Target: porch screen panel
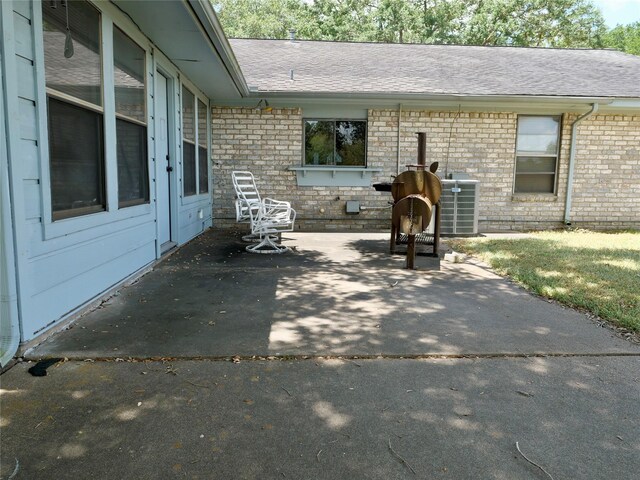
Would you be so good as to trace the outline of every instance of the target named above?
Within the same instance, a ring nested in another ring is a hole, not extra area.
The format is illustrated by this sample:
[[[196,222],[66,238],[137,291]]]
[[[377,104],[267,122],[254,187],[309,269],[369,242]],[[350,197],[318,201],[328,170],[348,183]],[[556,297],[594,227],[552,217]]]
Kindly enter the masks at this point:
[[[121,116],[146,124],[145,63],[145,51],[121,30],[114,26],[113,36],[114,58],[114,76],[116,111]]]
[[[197,194],[196,175],[196,155],[195,132],[196,125],[195,120],[195,95],[183,86],[182,91],[182,125],[183,147],[183,188],[184,196],[191,196]]]
[[[119,208],[142,204],[149,202],[149,183],[147,143],[145,72],[145,51],[119,29],[114,27],[113,34],[114,56],[114,73],[116,116],[116,137],[118,172],[118,200]]]
[[[42,1],[43,21],[43,31],[46,86],[56,91],[99,106],[102,106],[102,76],[100,42],[100,13],[86,1],[68,1],[63,5],[60,1],[53,3],[57,7],[52,9],[52,4],[48,1]],[[67,9],[69,20],[69,28],[72,40],[71,42],[72,50],[64,48],[67,43],[66,25]]]
[[[209,177],[208,146],[207,117],[207,106],[202,101],[198,100],[198,161],[199,183],[199,193],[208,193]]]
[[[120,208],[149,202],[149,181],[147,157],[147,131],[146,126],[140,125],[117,118],[116,123],[118,174],[118,202]]]
[[[103,145],[103,118],[101,114],[49,97],[48,102],[49,124],[48,122],[49,138],[52,206],[54,219],[59,219],[101,211],[106,207],[105,197]]]
[[[45,78],[47,89],[47,104],[52,220],[57,220],[106,210],[104,140],[100,23],[100,13],[86,1],[42,2]],[[69,37],[67,33],[67,17],[69,29]]]

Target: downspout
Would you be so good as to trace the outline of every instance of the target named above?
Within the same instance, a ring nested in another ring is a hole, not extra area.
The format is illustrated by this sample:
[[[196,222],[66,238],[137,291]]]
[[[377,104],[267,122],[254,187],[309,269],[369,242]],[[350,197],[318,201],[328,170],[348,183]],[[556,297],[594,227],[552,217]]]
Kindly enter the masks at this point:
[[[400,175],[400,159],[401,155],[400,151],[401,131],[401,124],[402,108],[402,104],[401,102],[398,106],[398,120],[397,143],[397,164],[396,175]]]
[[[599,103],[593,103],[591,110],[580,116],[573,122],[571,130],[571,136],[568,171],[567,187],[565,203],[564,224],[567,225],[571,225],[571,210],[573,183],[574,172],[575,166],[576,146],[577,128],[582,121],[594,114],[598,112],[599,107]]]

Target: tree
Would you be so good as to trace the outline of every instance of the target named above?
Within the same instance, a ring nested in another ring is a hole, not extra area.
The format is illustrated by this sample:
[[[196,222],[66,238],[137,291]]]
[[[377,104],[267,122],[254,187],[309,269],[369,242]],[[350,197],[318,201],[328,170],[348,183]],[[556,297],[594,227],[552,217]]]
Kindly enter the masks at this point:
[[[212,0],[213,4],[226,35],[231,38],[287,38],[289,34],[289,29],[293,28],[297,29],[297,34],[303,38],[314,39],[319,37],[318,23],[313,17],[308,5],[298,0]]]
[[[449,44],[502,45],[559,47],[601,47],[606,30],[602,13],[587,0],[313,0],[217,0],[216,8],[225,31],[230,37],[287,38],[289,28],[296,28],[298,38],[319,40],[401,42]]]
[[[372,11],[377,28],[375,39],[377,41],[388,43],[400,43],[416,41],[416,34],[418,30],[419,20],[416,14],[415,6],[412,2],[404,0],[381,0],[378,4],[376,9]]]
[[[309,11],[316,24],[318,35],[312,39],[322,40],[345,41],[371,41],[375,35],[375,25],[372,13],[371,1],[367,0],[316,0],[308,6]]]
[[[419,0],[418,5],[420,12],[421,21],[419,34],[421,43],[445,44],[450,44],[461,43],[460,33],[464,30],[467,20],[468,2],[461,0]]]
[[[587,0],[486,0],[478,2],[468,1],[468,15],[470,19],[461,36],[462,43],[478,45],[502,45],[552,47],[601,47],[606,28],[601,12]]]
[[[618,25],[607,33],[604,38],[604,42],[605,46],[619,50],[628,53],[636,55],[640,55],[640,21],[625,26],[621,25]]]

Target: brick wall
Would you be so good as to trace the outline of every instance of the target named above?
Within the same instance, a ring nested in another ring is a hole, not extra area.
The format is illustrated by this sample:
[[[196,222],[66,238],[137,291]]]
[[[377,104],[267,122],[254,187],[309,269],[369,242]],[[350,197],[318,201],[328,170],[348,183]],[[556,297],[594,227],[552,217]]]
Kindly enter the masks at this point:
[[[640,116],[622,115],[597,115],[586,120],[579,126],[572,207],[572,225],[599,228],[631,227],[640,228]]]
[[[398,145],[400,150],[400,171],[416,161],[417,147],[416,132],[427,132],[427,163],[439,161],[439,174],[462,172],[480,181],[479,225],[481,231],[557,228],[562,226],[568,167],[571,124],[577,115],[564,114],[562,121],[562,131],[556,195],[513,195],[517,114],[510,112],[471,112],[406,110],[402,112],[400,132],[398,137],[398,110],[373,110],[368,111],[368,166],[384,170],[373,177],[373,181],[388,181],[396,173]],[[345,201],[358,199],[364,207],[385,208],[391,195],[365,187],[297,187],[295,173],[287,169],[292,166],[300,166],[302,157],[303,115],[301,109],[275,109],[271,112],[234,108],[213,108],[214,216],[217,225],[228,225],[234,222],[231,171],[245,169],[253,171],[262,195],[291,201],[298,214],[298,228],[309,230],[385,229],[389,226],[390,210],[370,209],[353,216],[345,214]],[[602,227],[637,226],[640,222],[640,179],[639,175],[640,117],[599,115],[585,121],[580,127],[575,176],[573,219],[575,225]],[[592,194],[595,188],[599,192],[596,200]]]
[[[231,175],[232,170],[248,170],[253,173],[262,196],[291,201],[298,214],[296,228],[303,230],[339,230],[388,228],[390,221],[390,211],[371,211],[349,216],[345,214],[345,201],[350,200],[359,200],[364,204],[385,205],[390,197],[386,194],[362,187],[297,187],[296,172],[288,170],[289,167],[300,166],[302,161],[302,113],[300,109],[273,109],[270,113],[244,108],[212,108],[212,139],[214,179],[214,223],[219,226],[228,226],[236,223],[233,202],[234,196]]]

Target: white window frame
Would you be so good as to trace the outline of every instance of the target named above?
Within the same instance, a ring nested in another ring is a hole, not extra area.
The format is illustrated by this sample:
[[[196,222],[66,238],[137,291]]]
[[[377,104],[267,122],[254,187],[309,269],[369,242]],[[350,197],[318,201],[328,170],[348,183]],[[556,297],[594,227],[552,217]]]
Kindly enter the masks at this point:
[[[558,187],[558,176],[562,135],[563,116],[558,114],[518,114],[516,121],[516,136],[514,170],[513,185],[513,195],[517,196],[528,195],[532,195],[547,196],[551,195],[556,196]],[[518,141],[520,118],[533,118],[531,117],[544,118],[553,118],[558,120],[558,132],[556,144],[556,150],[554,153],[522,152],[518,152]],[[549,192],[516,192],[516,182],[518,175],[526,175],[530,173],[524,172],[518,173],[518,157],[528,157],[555,158],[555,170],[553,173],[549,172],[533,172],[530,174],[544,174],[553,176],[553,189]]]

